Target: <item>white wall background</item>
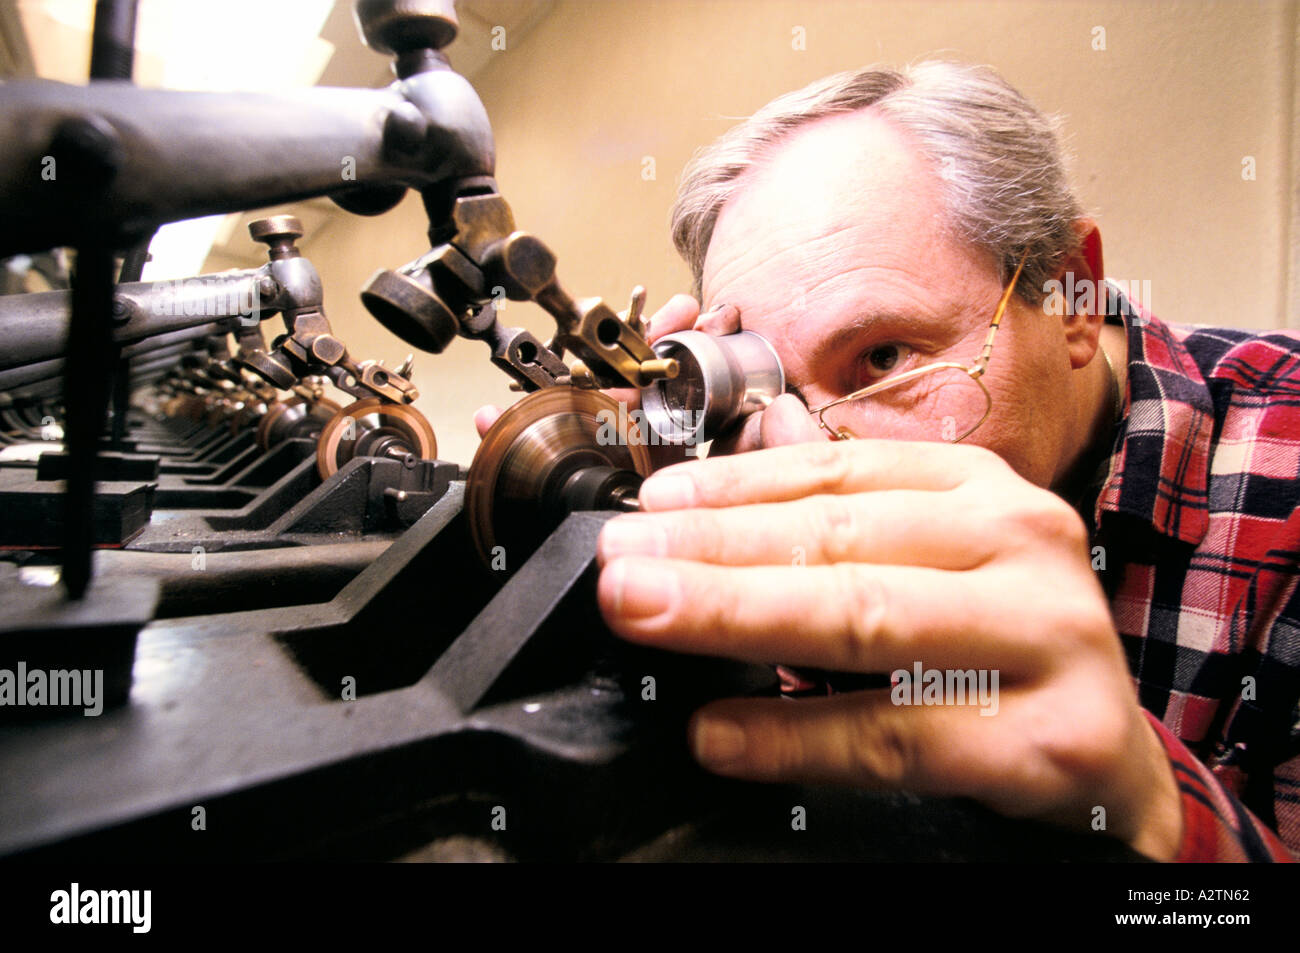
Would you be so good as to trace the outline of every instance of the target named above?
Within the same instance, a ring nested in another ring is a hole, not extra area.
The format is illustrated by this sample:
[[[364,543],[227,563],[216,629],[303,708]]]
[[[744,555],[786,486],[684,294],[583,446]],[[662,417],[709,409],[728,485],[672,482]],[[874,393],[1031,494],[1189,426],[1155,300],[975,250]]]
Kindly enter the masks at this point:
[[[1297,188],[1297,3],[1292,0],[1061,2],[1050,0],[879,2],[756,0],[560,0],[520,43],[507,42],[474,78],[497,131],[499,181],[520,226],[541,236],[558,253],[561,277],[575,296],[601,295],[620,309],[634,283],[648,286],[652,308],[688,286],[688,273],[671,248],[667,228],[676,179],[692,151],[776,95],[834,71],[880,62],[898,65],[929,54],[993,64],[1044,110],[1062,115],[1080,197],[1101,223],[1109,275],[1151,282],[1151,307],[1165,320],[1256,327],[1298,326]],[[308,237],[302,246],[324,274],[330,316],[356,355],[400,360],[408,348],[379,327],[361,308],[355,293],[374,270],[408,261],[426,250],[421,204],[410,196],[399,209],[377,220],[349,218]],[[441,356],[417,356],[418,403],[438,432],[441,456],[468,463],[478,443],[469,417],[478,404],[515,400],[481,344],[459,341]],[[534,305],[510,305],[503,317],[546,337],[554,326]],[[1254,157],[1255,179],[1243,179],[1243,158]],[[655,179],[642,178],[646,156],[654,158]]]

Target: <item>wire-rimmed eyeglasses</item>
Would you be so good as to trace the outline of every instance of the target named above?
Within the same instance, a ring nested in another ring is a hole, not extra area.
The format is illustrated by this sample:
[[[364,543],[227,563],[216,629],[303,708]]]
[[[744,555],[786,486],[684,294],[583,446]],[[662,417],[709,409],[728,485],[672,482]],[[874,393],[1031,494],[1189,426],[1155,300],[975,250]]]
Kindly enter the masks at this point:
[[[959,371],[976,384],[984,400],[984,409],[972,425],[947,437],[953,442],[964,440],[989,418],[992,408],[992,397],[982,380],[990,358],[999,326],[1024,266],[1028,252],[1027,248],[1022,255],[1013,275],[1003,292],[989,326],[987,337],[980,353],[972,364],[966,365],[955,362],[940,362],[913,369],[877,382],[852,393],[809,410],[809,414],[818,416],[819,425],[835,440],[855,439],[857,435],[844,426],[834,426],[825,419],[826,411],[835,407],[874,396],[915,382],[919,379],[941,372]]]

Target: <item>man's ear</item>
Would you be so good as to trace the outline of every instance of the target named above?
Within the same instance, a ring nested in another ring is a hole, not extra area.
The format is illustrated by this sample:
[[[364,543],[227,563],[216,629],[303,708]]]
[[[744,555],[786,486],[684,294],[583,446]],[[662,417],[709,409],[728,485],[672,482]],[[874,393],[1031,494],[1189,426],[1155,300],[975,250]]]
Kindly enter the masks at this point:
[[[1105,313],[1104,290],[1104,268],[1101,235],[1096,222],[1090,219],[1079,219],[1074,222],[1075,241],[1073,250],[1066,257],[1056,275],[1064,294],[1063,325],[1072,367],[1077,369],[1090,363],[1099,345],[1099,336]]]

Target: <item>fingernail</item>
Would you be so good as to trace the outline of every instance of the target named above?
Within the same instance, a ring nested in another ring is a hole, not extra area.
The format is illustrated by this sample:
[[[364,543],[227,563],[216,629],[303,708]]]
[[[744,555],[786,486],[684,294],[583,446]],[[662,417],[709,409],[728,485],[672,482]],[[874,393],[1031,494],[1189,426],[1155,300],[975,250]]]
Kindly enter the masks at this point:
[[[630,572],[627,560],[619,560],[607,567],[605,572],[609,577],[613,608],[618,615],[632,619],[643,619],[666,613],[674,608],[678,601],[680,590],[680,584],[677,574],[670,569],[649,564],[644,566],[638,565],[635,572]]]
[[[696,322],[696,328],[706,327],[718,330],[734,331],[738,329],[740,322],[740,311],[736,306],[723,304],[715,307],[700,316]]]
[[[695,482],[689,477],[679,474],[667,474],[660,476],[652,476],[643,483],[639,496],[642,507],[652,510],[663,510],[689,508],[694,505],[696,496]]]
[[[731,721],[700,718],[694,723],[691,742],[696,758],[709,767],[723,767],[738,761],[743,757],[746,747],[745,734],[737,724]]]
[[[598,551],[602,560],[609,560],[617,556],[632,555],[663,556],[667,554],[667,534],[656,521],[632,516],[623,516],[609,521],[602,530],[598,542]]]

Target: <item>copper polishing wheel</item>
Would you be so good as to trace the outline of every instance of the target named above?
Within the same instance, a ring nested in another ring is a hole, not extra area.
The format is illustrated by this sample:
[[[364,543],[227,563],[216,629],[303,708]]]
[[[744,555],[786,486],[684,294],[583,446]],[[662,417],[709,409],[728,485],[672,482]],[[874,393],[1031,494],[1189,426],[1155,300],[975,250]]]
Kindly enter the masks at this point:
[[[430,425],[421,413],[410,406],[388,402],[378,398],[368,398],[356,402],[338,411],[322,430],[317,443],[317,467],[322,479],[327,479],[355,456],[385,456],[402,459],[409,453],[420,459],[435,459],[437,452],[436,438]]]
[[[234,436],[251,426],[255,428],[255,440],[256,438],[256,429],[269,410],[265,402],[256,400],[246,403],[230,418],[229,425],[230,434]]]
[[[331,400],[322,399],[310,404],[302,398],[296,396],[274,404],[260,417],[254,440],[261,449],[268,450],[274,443],[291,436],[315,437],[326,424],[341,410],[340,405]],[[309,417],[315,422],[300,430],[299,425]]]
[[[228,412],[222,401],[222,396],[214,394],[206,398],[204,417],[208,426],[216,428],[228,420]]]
[[[255,442],[264,451],[269,449],[269,441],[271,429],[282,416],[293,406],[301,405],[305,402],[300,398],[295,397],[288,400],[278,402],[270,406],[265,414],[260,419],[255,435]]]
[[[165,412],[171,417],[181,417],[195,421],[200,420],[205,412],[205,402],[203,398],[193,394],[181,394],[171,399],[165,406]]]
[[[634,491],[652,469],[644,439],[628,439],[633,428],[615,400],[600,392],[557,385],[531,394],[509,407],[484,436],[470,469],[466,485],[465,507],[474,544],[483,563],[492,565],[495,547],[502,546],[512,568],[529,556],[571,509],[604,508],[599,502],[590,506],[592,498],[615,501]]]

